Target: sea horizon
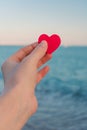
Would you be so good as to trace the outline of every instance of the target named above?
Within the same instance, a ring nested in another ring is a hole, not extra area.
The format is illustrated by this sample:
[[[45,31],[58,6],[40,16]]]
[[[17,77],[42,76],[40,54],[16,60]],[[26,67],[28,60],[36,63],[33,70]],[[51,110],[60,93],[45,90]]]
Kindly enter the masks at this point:
[[[72,47],[87,47],[87,45],[62,45],[59,47],[65,47],[63,48]],[[1,46],[23,46],[32,45],[30,44],[12,44],[14,45],[10,44],[12,45],[8,44],[1,45],[3,44],[0,45]]]

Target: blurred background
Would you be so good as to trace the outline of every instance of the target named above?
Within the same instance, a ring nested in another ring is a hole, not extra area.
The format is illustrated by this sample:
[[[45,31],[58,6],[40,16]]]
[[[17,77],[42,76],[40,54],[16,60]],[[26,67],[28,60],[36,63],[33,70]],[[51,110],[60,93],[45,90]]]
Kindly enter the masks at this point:
[[[12,54],[16,51],[23,46],[27,45],[34,42],[38,39],[39,35],[43,33],[47,33],[49,35],[55,33],[59,34],[62,40],[62,44],[60,48],[53,54],[53,58],[48,63],[51,69],[49,73],[42,81],[38,86],[36,90],[36,95],[38,99],[39,104],[39,108],[37,112],[27,123],[24,127],[23,130],[53,130],[87,130],[87,37],[87,0],[48,0],[4,0],[0,0],[0,67],[4,61]],[[2,74],[0,68],[0,91],[2,91],[4,85],[3,84]]]

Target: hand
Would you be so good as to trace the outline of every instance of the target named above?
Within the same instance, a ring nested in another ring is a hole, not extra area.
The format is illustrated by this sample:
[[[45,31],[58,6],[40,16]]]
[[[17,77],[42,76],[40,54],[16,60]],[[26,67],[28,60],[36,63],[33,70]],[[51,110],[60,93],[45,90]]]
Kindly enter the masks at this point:
[[[35,43],[31,45],[25,47],[21,49],[13,55],[6,60],[2,66],[2,69],[4,80],[5,89],[4,94],[9,93],[9,91],[13,91],[17,97],[17,101],[18,99],[21,106],[21,110],[23,105],[23,108],[27,108],[28,109],[28,113],[22,117],[23,119],[21,120],[26,120],[26,118],[30,118],[28,117],[32,115],[32,114],[36,112],[37,108],[37,102],[35,94],[35,88],[36,86],[40,81],[47,73],[49,70],[49,66],[46,66],[40,70],[38,70],[41,66],[49,60],[51,59],[52,55],[50,54],[46,54],[47,48],[47,44],[44,40],[44,42],[38,45],[38,43]],[[14,100],[13,102],[15,102]]]
[[[52,56],[51,54],[45,54],[47,49],[47,45],[44,46],[46,47],[41,46],[41,43],[39,46],[38,43],[34,43],[34,44],[29,45],[21,49],[20,50],[10,57],[3,63],[2,68],[3,75],[4,79],[4,84],[6,85],[4,85],[6,90],[11,87],[14,86],[15,83],[18,82],[22,83],[25,78],[26,81],[28,77],[28,81],[29,83],[28,86],[29,86],[30,83],[29,80],[29,77],[34,79],[34,77],[36,81],[33,83],[35,83],[34,87],[37,83],[39,83],[42,78],[46,75],[49,70],[49,67],[47,66],[45,66],[42,70],[38,71],[37,70],[44,64],[53,57]],[[15,76],[16,77],[15,75],[17,75],[18,78],[15,79],[18,81],[14,82],[13,82],[15,80],[12,80],[9,85],[9,81],[11,81],[12,78],[13,77]],[[34,76],[35,74],[33,73],[37,72],[36,75],[36,79]],[[32,71],[30,74],[30,70],[32,70]],[[28,72],[29,70],[29,73],[26,73],[26,71]],[[24,75],[25,73],[29,75]],[[21,74],[22,72],[22,76]],[[45,43],[46,45],[46,42]],[[20,72],[19,71],[20,69]],[[20,74],[20,77],[19,75]],[[25,85],[25,82],[24,83]]]

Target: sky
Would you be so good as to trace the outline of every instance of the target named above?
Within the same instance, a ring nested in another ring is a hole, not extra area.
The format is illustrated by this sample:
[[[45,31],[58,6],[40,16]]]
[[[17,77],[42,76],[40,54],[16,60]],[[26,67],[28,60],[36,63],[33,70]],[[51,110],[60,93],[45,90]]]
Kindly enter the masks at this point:
[[[87,45],[87,0],[0,0],[0,45],[15,45],[13,44],[19,45],[23,44],[23,45],[32,43],[36,41],[37,41],[38,38],[40,34],[45,33],[49,35],[49,36],[55,33],[59,35],[61,35],[60,36],[62,40],[62,45],[66,46],[79,45]]]

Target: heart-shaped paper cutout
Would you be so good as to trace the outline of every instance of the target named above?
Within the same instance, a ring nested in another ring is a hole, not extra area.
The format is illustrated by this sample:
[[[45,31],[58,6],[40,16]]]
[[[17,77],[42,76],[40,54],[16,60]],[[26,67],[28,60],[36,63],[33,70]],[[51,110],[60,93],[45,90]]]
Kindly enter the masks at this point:
[[[40,43],[45,40],[46,42],[47,40],[48,46],[47,53],[50,54],[56,50],[60,45],[61,41],[60,37],[56,34],[54,34],[49,37],[48,35],[44,34],[40,35],[40,37],[38,39],[38,43]]]

